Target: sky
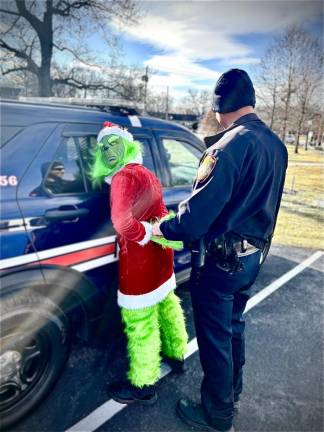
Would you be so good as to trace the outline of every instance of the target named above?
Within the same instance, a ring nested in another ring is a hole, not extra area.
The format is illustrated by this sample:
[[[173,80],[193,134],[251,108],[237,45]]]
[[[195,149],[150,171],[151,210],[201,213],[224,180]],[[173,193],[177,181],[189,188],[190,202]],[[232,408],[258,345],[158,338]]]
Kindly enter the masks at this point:
[[[211,90],[220,74],[233,67],[243,68],[253,77],[257,65],[274,38],[284,31],[291,24],[300,24],[316,37],[323,38],[323,1],[288,0],[267,0],[241,1],[224,0],[202,1],[151,1],[138,2],[144,15],[136,25],[119,28],[115,27],[125,54],[123,62],[156,71],[150,78],[148,85],[156,91],[166,91],[167,86],[175,97],[184,95],[190,87],[199,90]]]

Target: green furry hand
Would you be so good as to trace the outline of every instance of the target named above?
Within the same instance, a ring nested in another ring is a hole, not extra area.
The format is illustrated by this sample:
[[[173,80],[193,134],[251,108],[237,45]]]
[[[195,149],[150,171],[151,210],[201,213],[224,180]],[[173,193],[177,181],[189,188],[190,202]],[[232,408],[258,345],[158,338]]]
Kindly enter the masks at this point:
[[[178,251],[182,250],[184,246],[182,241],[178,241],[168,240],[163,237],[159,236],[152,236],[151,239],[154,242],[160,245],[164,248],[170,248],[174,250]]]
[[[183,250],[184,246],[182,241],[168,240],[166,239],[162,236],[152,236],[151,239],[154,242],[160,245],[164,248],[170,248],[174,250],[179,251]],[[159,221],[159,223],[161,223],[167,220],[169,220],[175,217],[176,213],[172,211],[169,211],[169,212],[166,216],[162,217]]]
[[[172,219],[176,217],[176,213],[174,211],[170,210],[168,214],[163,217],[159,220],[159,223],[161,223],[168,220]]]

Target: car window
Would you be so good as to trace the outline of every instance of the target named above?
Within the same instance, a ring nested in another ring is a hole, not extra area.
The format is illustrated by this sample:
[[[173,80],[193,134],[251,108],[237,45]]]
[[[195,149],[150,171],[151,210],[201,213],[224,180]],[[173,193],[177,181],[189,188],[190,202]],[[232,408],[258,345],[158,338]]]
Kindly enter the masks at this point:
[[[153,172],[155,172],[155,168],[152,156],[150,144],[150,140],[146,138],[144,138],[138,137],[140,138],[135,137],[135,139],[139,141],[142,145],[143,149],[143,165],[147,168]]]
[[[18,132],[22,130],[22,128],[18,126],[11,126],[1,125],[0,144],[1,149],[7,142],[11,140],[11,138],[15,136]]]
[[[92,182],[90,174],[91,172],[91,168],[94,158],[95,149],[97,142],[97,136],[85,136],[83,137],[79,137],[77,138],[80,150],[82,161],[82,163],[87,183],[88,189],[94,191],[102,190],[102,186],[100,183],[96,183]]]
[[[175,139],[163,138],[162,143],[166,154],[166,158],[169,166],[171,177],[171,182],[173,186],[186,185],[191,185],[195,179],[198,166],[201,155],[201,151],[188,143]]]
[[[91,190],[100,190],[101,188],[100,184],[95,184],[91,181],[90,177],[91,165],[93,161],[95,147],[97,142],[96,136],[87,136],[83,137],[78,137],[78,143],[79,143],[82,160],[82,164],[87,178],[88,188]],[[143,148],[143,165],[149,169],[154,172],[155,170],[154,164],[150,147],[149,139],[138,137],[134,137],[142,144]]]
[[[83,193],[86,191],[81,166],[81,162],[78,149],[74,138],[70,137],[63,139],[56,152],[53,160],[43,163],[41,167],[42,183],[30,193],[31,196],[49,195],[56,195],[70,193]]]

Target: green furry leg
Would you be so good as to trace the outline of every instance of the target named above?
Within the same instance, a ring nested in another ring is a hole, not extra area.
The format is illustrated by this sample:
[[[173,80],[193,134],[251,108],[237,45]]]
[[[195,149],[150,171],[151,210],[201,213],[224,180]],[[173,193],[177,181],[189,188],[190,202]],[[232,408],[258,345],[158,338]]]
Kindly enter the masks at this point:
[[[185,325],[184,315],[180,304],[180,300],[173,291],[158,305],[159,309],[159,315],[160,331],[162,343],[162,352],[168,357],[174,359],[181,360],[183,359],[187,349],[188,336]]]
[[[159,332],[158,311],[158,305],[146,308],[133,310],[121,308],[121,313],[124,324],[128,342],[128,353],[130,361],[130,368],[128,373],[128,377],[130,381],[134,386],[141,387],[145,385],[151,385],[158,381],[160,374],[160,353],[161,345]]]

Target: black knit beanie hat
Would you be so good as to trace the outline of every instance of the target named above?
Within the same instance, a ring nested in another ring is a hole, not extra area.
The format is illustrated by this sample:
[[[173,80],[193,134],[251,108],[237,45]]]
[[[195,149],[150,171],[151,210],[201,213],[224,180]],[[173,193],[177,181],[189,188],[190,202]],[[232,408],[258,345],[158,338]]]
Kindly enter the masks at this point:
[[[230,70],[222,74],[218,80],[215,87],[213,98],[212,110],[215,112],[224,113],[233,112],[245,106],[255,106],[255,91],[251,80],[248,74],[244,70],[238,69],[230,69]]]

